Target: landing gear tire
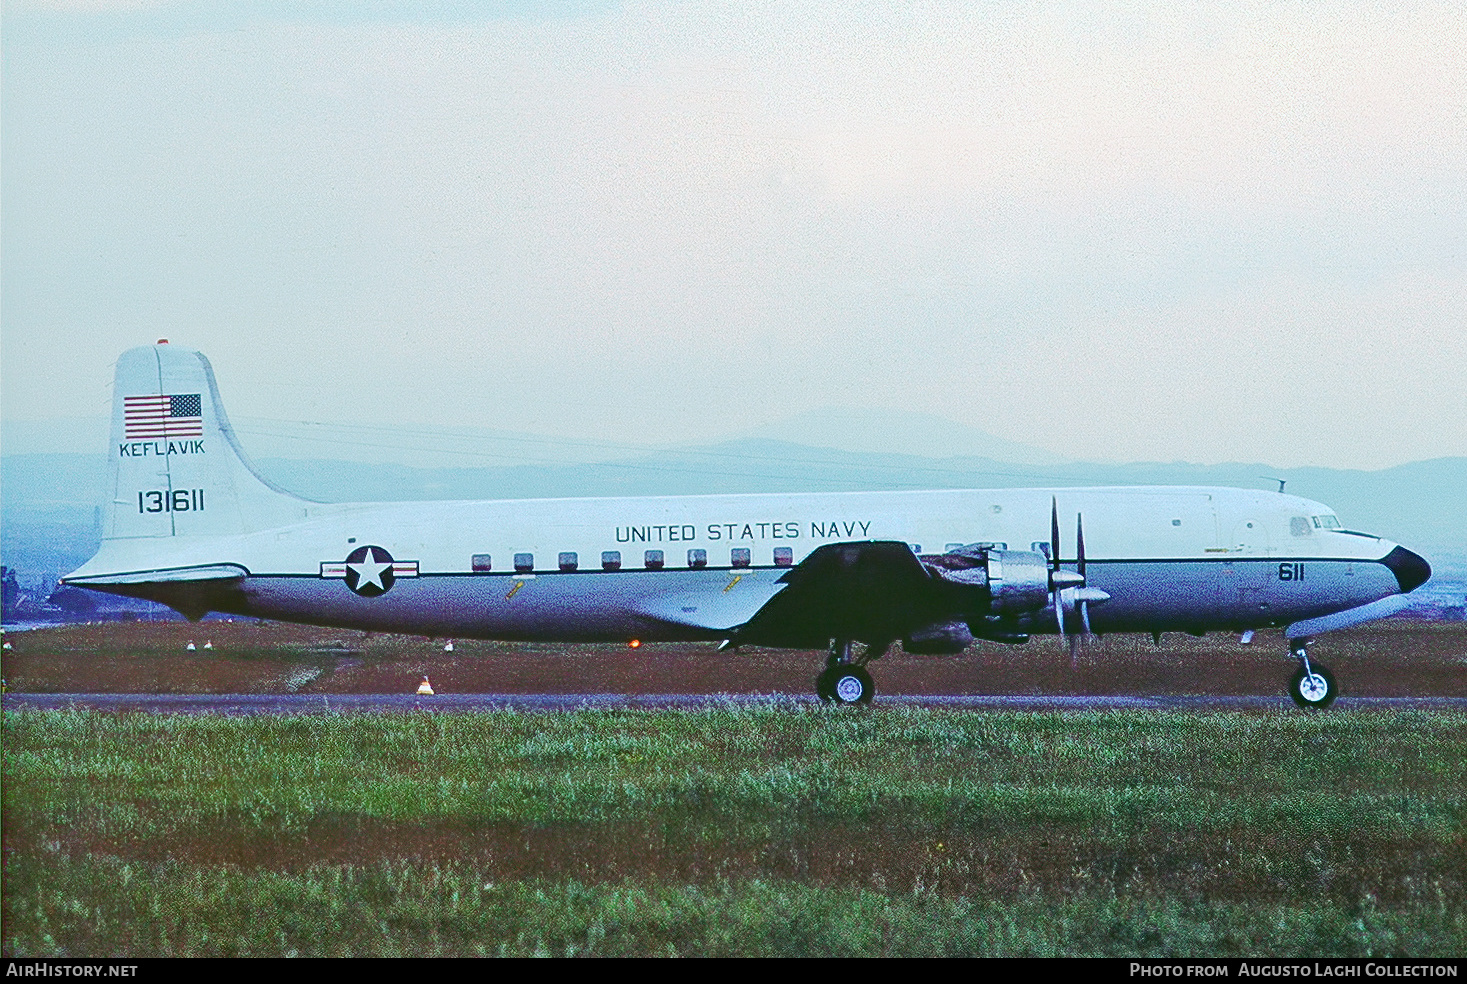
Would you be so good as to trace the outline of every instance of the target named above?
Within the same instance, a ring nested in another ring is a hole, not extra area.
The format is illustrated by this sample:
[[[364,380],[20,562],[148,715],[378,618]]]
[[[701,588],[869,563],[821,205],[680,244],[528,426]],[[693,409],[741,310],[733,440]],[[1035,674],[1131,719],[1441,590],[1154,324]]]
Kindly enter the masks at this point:
[[[836,700],[834,687],[836,678],[839,671],[839,667],[831,667],[819,674],[816,679],[815,685],[817,695],[823,702],[830,703]]]
[[[1292,677],[1290,683],[1290,695],[1298,707],[1324,708],[1332,704],[1338,694],[1337,686],[1331,672],[1320,663],[1311,663],[1308,673],[1302,665]]]
[[[842,666],[826,671],[820,679],[828,681],[827,685],[831,700],[838,704],[869,704],[874,696],[875,690],[871,676],[862,668],[854,666]]]

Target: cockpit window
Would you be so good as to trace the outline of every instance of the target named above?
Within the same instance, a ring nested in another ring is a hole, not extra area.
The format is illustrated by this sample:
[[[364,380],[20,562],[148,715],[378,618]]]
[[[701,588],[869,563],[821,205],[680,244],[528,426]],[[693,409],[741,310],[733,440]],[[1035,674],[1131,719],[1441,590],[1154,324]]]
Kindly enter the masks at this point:
[[[1333,515],[1327,514],[1325,515],[1312,517],[1314,527],[1325,529],[1340,529],[1341,525],[1337,518]]]
[[[1293,536],[1307,536],[1311,535],[1312,529],[1309,517],[1295,516],[1290,518],[1290,531]]]

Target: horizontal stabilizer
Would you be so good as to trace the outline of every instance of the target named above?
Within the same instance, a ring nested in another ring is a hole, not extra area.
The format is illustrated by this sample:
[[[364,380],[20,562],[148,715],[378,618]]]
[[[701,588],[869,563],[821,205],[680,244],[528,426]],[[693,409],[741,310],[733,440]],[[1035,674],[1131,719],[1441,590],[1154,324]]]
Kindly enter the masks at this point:
[[[1408,607],[1411,602],[1406,596],[1397,594],[1365,605],[1332,614],[1291,624],[1285,630],[1285,637],[1290,640],[1307,638],[1323,633],[1351,627],[1390,616]]]
[[[218,564],[199,566],[161,569],[78,577],[67,577],[62,579],[64,584],[88,587],[99,587],[109,585],[134,585],[236,580],[246,577],[249,573],[244,567],[234,564]]]

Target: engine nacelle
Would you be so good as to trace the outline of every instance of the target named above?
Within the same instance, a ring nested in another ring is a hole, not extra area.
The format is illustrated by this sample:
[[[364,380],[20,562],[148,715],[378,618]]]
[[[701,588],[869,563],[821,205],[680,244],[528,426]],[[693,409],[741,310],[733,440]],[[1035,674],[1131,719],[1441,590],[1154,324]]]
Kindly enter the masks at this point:
[[[983,544],[973,544],[941,554],[921,557],[924,565],[932,576],[971,594],[972,601],[964,603],[961,610],[965,619],[986,615],[999,617],[1043,610],[1049,603],[1053,580],[1048,558],[1039,552],[999,549]]]
[[[1048,604],[1050,592],[1049,560],[1042,553],[1013,550],[989,550],[986,556],[987,583],[992,611],[996,614],[1005,615],[1041,610]]]
[[[954,655],[962,652],[973,642],[974,638],[968,625],[960,620],[943,623],[938,623],[913,632],[902,640],[903,648],[907,653],[929,655]]]

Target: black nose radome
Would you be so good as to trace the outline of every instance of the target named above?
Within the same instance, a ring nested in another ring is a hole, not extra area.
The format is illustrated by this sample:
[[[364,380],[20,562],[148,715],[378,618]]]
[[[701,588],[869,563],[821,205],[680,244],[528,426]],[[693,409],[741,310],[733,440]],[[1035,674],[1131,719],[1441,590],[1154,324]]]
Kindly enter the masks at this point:
[[[1408,593],[1427,581],[1431,576],[1431,569],[1429,564],[1423,557],[1398,545],[1381,562],[1391,570],[1397,578],[1402,593]]]

